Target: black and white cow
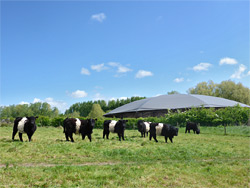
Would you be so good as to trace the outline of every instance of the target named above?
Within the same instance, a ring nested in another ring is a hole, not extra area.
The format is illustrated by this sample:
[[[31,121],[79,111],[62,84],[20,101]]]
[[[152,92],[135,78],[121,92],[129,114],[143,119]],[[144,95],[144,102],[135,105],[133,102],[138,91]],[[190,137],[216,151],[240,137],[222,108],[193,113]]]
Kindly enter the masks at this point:
[[[74,142],[73,135],[73,133],[77,134],[81,134],[82,136],[82,138],[84,141],[86,134],[91,142],[91,135],[93,131],[92,131],[95,124],[95,120],[97,119],[93,119],[81,120],[77,118],[66,118],[63,123],[64,133],[65,133],[66,141],[69,141],[69,137],[71,140],[71,142]]]
[[[191,129],[192,130],[193,130],[194,133],[199,134],[200,134],[200,129],[198,127],[198,123],[191,122],[187,122],[186,124],[186,128],[185,133],[187,133],[187,130],[189,134]]]
[[[121,141],[121,137],[124,141],[124,132],[126,124],[126,122],[129,120],[124,120],[122,119],[118,121],[114,120],[105,120],[104,122],[103,139],[105,138],[105,134],[107,139],[108,139],[109,135],[110,132],[115,133],[117,133],[119,137],[119,141]]]
[[[21,142],[22,141],[23,143],[22,134],[25,133],[28,135],[29,141],[31,141],[31,138],[35,131],[36,131],[37,127],[35,123],[35,120],[39,117],[35,117],[31,116],[32,117],[17,117],[14,122],[14,124],[12,136],[12,140],[14,140],[14,138],[17,132],[19,132],[19,137]]]
[[[148,137],[148,133],[150,129],[150,123],[152,122],[146,122],[142,120],[139,120],[137,123],[139,133],[140,131],[141,133],[141,137],[145,137],[146,132]]]
[[[150,126],[150,139],[149,137],[150,141],[152,138],[152,136],[157,143],[159,141],[156,139],[156,135],[159,136],[165,136],[165,141],[167,144],[167,141],[168,137],[173,144],[173,140],[172,140],[174,136],[178,136],[178,128],[177,128],[173,126],[168,124],[158,123],[151,123]]]
[[[86,135],[87,135],[91,143],[91,134],[93,133],[93,129],[95,125],[95,121],[97,121],[97,119],[88,119],[86,120],[81,120],[81,123],[80,132],[82,135],[82,139],[84,140]]]

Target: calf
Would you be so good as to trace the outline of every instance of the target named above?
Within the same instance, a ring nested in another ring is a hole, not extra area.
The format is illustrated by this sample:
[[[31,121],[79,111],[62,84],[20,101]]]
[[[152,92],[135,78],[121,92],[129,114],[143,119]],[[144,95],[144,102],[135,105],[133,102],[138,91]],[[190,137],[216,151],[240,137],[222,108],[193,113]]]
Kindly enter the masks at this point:
[[[150,123],[152,122],[145,122],[141,120],[140,119],[137,123],[138,127],[138,131],[141,132],[141,137],[145,137],[146,132],[148,137],[148,133],[150,129]]]
[[[190,134],[190,130],[193,130],[194,133],[199,134],[200,133],[200,129],[198,128],[198,124],[193,122],[187,122],[186,127],[185,133],[187,133],[187,130]]]
[[[35,123],[35,120],[39,117],[35,117],[31,116],[32,117],[17,117],[14,122],[14,124],[12,136],[12,140],[14,140],[14,138],[17,132],[19,132],[19,137],[21,142],[22,141],[23,143],[22,134],[25,133],[28,135],[29,141],[31,141],[31,138],[35,131],[36,131],[37,127]]]
[[[126,122],[129,120],[124,120],[122,119],[118,121],[112,120],[105,120],[104,122],[103,139],[105,138],[105,134],[107,139],[108,139],[109,135],[110,132],[115,133],[117,133],[119,137],[119,141],[121,141],[121,137],[124,141],[124,132],[126,124]]]
[[[96,119],[79,120],[78,118],[66,118],[63,123],[64,133],[65,133],[66,141],[70,141],[69,140],[68,136],[69,138],[70,136],[71,142],[74,142],[73,135],[73,133],[77,134],[81,134],[82,136],[82,138],[84,141],[86,134],[91,142],[91,135],[93,131],[92,131],[95,124]]]
[[[161,136],[165,136],[165,141],[167,144],[167,141],[168,137],[173,144],[172,138],[173,139],[174,136],[178,136],[178,128],[175,127],[168,124],[158,123],[151,123],[150,126],[150,139],[149,137],[150,141],[152,138],[152,136],[157,143],[159,141],[156,139],[156,135]]]

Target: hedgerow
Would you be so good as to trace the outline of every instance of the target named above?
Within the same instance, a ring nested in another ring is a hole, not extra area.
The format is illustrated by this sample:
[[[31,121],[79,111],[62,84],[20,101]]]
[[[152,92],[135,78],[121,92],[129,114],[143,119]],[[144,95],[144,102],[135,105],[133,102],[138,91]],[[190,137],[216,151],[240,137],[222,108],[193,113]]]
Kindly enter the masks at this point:
[[[218,109],[210,108],[192,108],[186,111],[182,111],[178,110],[174,112],[174,111],[169,110],[165,117],[159,117],[133,118],[123,118],[129,121],[126,124],[126,129],[136,129],[138,120],[142,120],[151,122],[160,123],[167,123],[176,126],[182,127],[186,125],[186,122],[190,121],[198,123],[202,126],[213,126],[224,125],[222,126],[231,125],[247,125],[249,121],[250,115],[250,109],[246,107],[242,107],[238,105],[237,106]],[[49,126],[58,127],[63,125],[63,121],[67,116],[61,116],[52,118],[45,116],[40,116],[36,121],[37,126]],[[105,120],[119,120],[119,118],[101,118],[96,121],[95,128],[103,128],[103,124]],[[83,120],[88,118],[82,117],[78,118]],[[1,117],[2,121],[5,119]]]

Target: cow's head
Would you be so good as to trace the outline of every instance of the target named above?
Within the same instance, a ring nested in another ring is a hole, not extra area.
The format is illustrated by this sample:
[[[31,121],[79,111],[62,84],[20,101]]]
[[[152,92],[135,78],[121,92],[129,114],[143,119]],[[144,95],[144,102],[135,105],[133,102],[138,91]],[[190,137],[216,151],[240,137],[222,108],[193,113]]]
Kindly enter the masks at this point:
[[[27,117],[28,121],[29,124],[33,126],[35,126],[35,120],[39,117],[37,116],[35,117],[33,116],[29,117]]]
[[[200,129],[198,128],[197,127],[196,134],[200,134]]]
[[[126,125],[126,122],[128,122],[128,120],[121,119],[117,122],[120,126],[121,124],[124,129],[125,129]]]
[[[179,128],[172,126],[170,126],[170,130],[172,135],[174,136],[178,136],[178,134]]]
[[[137,123],[138,127],[138,130],[140,131],[144,130],[143,129],[144,122],[141,120],[140,119]]]
[[[176,128],[175,126],[175,136],[179,136],[178,135],[179,128]]]
[[[95,121],[97,121],[97,119],[87,119],[88,125],[91,125],[89,126],[94,127],[95,125]]]

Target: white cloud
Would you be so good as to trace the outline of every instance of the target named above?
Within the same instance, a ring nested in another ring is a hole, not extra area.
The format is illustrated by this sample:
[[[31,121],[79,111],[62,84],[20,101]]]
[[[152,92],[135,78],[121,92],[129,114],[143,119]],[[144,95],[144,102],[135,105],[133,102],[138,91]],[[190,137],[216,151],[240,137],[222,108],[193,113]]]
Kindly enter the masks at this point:
[[[90,73],[88,69],[84,68],[81,69],[81,74],[88,75],[90,75]]]
[[[227,57],[223,58],[222,58],[219,63],[219,65],[228,64],[229,65],[233,65],[238,63],[236,59],[231,58]]]
[[[120,64],[117,62],[110,62],[107,64],[114,67],[118,67]]]
[[[248,71],[247,76],[249,76],[250,75],[250,71]]]
[[[49,97],[45,99],[45,103],[46,102],[52,106],[50,107],[57,107],[58,108],[60,112],[64,112],[67,108],[67,103],[66,103],[62,101],[57,101],[50,97]]]
[[[93,99],[94,101],[101,100],[106,100],[106,98],[99,93],[96,93]]]
[[[241,79],[242,75],[247,68],[245,65],[241,64],[238,69],[239,70],[236,70],[234,74],[232,74],[230,78],[232,78]]]
[[[128,68],[123,66],[119,66],[117,72],[120,73],[125,73],[131,71],[132,71],[132,70]]]
[[[174,79],[174,82],[179,83],[184,81],[184,78],[178,78]]]
[[[22,105],[24,104],[28,104],[30,103],[26,102],[23,101],[18,104]]]
[[[87,96],[88,95],[85,91],[77,90],[76,91],[71,93],[71,96],[74,98],[82,98]]]
[[[153,73],[149,71],[141,70],[140,70],[137,72],[135,77],[137,78],[141,78],[149,76],[153,76]]]
[[[38,98],[34,98],[33,103],[42,102],[42,100]]]
[[[108,69],[109,68],[105,66],[103,62],[102,64],[94,65],[91,66],[91,69],[96,71],[99,72],[103,71],[104,70]]]
[[[103,22],[106,18],[106,15],[103,13],[98,13],[100,14],[95,14],[90,17],[92,18],[90,19],[95,20],[99,22]]]
[[[110,62],[107,64],[113,67],[117,67],[118,68],[117,71],[119,73],[125,73],[133,70],[121,65],[120,63],[116,62]]]
[[[54,107],[58,108],[60,112],[64,112],[67,108],[67,103],[66,103],[62,101],[57,101],[50,97],[46,98],[45,100],[37,99],[39,98],[34,98],[33,102],[31,103],[36,103],[38,102],[43,103],[45,102],[49,104],[52,108]],[[27,102],[23,102],[23,101],[19,104],[30,104]]]
[[[211,68],[212,64],[208,63],[201,63],[193,67],[193,70],[196,71],[207,71],[210,66]]]

